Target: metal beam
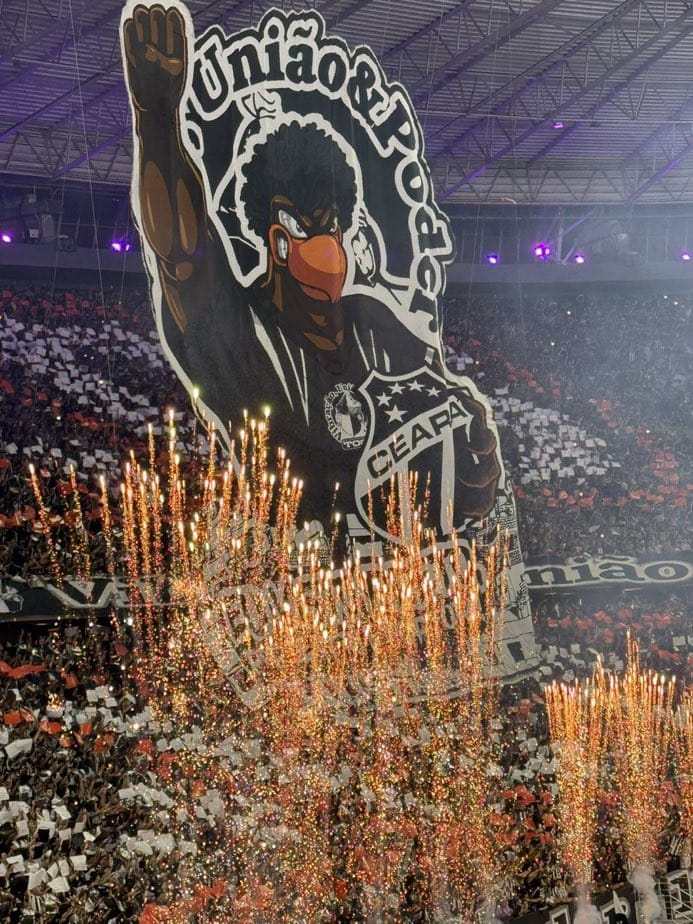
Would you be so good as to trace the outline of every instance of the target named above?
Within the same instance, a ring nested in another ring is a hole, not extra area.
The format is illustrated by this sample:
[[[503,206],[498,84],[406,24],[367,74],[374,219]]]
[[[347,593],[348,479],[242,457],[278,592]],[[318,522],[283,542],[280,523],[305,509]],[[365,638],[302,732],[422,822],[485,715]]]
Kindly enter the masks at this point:
[[[333,28],[355,13],[366,7],[371,0],[353,0],[350,4],[333,16],[326,18],[326,23],[329,28]]]
[[[380,58],[381,62],[387,61],[394,56],[404,51],[419,39],[424,37],[433,31],[441,27],[452,18],[460,14],[466,6],[470,4],[473,0],[462,0],[446,12],[441,14],[406,38],[398,42],[385,51]]]
[[[621,167],[624,168],[631,164],[638,159],[641,153],[654,142],[661,139],[664,126],[660,124],[644,138],[625,156],[621,162]],[[693,93],[690,93],[669,115],[665,123],[675,123],[682,118],[687,109],[693,105]]]
[[[325,18],[327,18],[326,15],[327,12],[334,7],[339,5],[343,0],[323,0],[321,4],[316,10]]]
[[[40,45],[41,42],[48,38],[54,38],[57,31],[57,24],[54,20],[47,28],[41,31],[38,35],[34,35],[27,41],[14,45],[10,45],[7,51],[0,54],[0,64],[5,62],[14,60],[27,52]],[[92,6],[91,0],[86,0],[81,9],[78,15],[81,18],[86,10]],[[66,30],[68,27],[67,21],[65,22]]]
[[[636,188],[627,198],[629,202],[633,202],[659,182],[673,170],[679,167],[682,161],[693,152],[693,141],[687,143],[675,156],[669,155],[664,164],[655,170],[642,182]],[[664,125],[659,125],[636,145],[622,160],[619,167],[623,171],[640,159],[641,154],[652,144],[661,140],[664,129]],[[675,132],[677,127],[676,123],[693,104],[693,92],[685,97],[669,115],[665,124],[673,123],[671,131]]]
[[[448,142],[431,156],[429,151],[429,162],[435,163],[443,156],[450,153],[477,129],[485,125],[489,115],[498,115],[507,110],[528,91],[536,91],[537,87],[558,69],[566,65],[567,60],[578,53],[606,31],[628,15],[634,7],[641,5],[644,0],[625,0],[618,7],[596,21],[527,69],[522,73],[488,95],[478,103],[478,108],[487,114]],[[432,137],[437,137],[456,123],[469,117],[469,113],[460,113],[439,129]],[[491,102],[507,91],[511,94],[489,109]]]
[[[120,60],[110,66],[90,75],[55,99],[47,103],[0,132],[0,141],[8,139],[38,119],[48,114],[94,83],[119,74],[121,67]],[[412,44],[460,13],[471,0],[461,0],[455,6],[409,36],[392,46],[382,55],[381,60],[389,59],[403,51]],[[124,95],[124,85],[119,82],[100,91],[82,103],[84,112],[111,96]],[[197,20],[222,2],[222,0],[212,0],[202,9],[197,11],[194,18]],[[227,13],[232,14],[241,12],[244,7],[248,6],[251,0],[238,0]],[[129,129],[123,129],[119,136],[117,132],[109,136],[113,144],[127,135]],[[61,117],[49,127],[54,130],[64,124],[71,117],[67,115]],[[336,5],[336,1],[330,5]]]
[[[124,86],[119,83],[106,88],[90,99],[84,102],[84,111],[114,95],[124,95]],[[334,21],[328,21],[328,27],[332,27],[337,22],[356,11],[356,7],[364,7],[372,0],[357,0],[342,13],[337,14]],[[231,15],[240,11],[247,4],[248,0],[237,3],[226,15]],[[109,76],[119,70],[120,64],[119,62],[111,68],[100,72],[100,76]],[[63,117],[51,125],[52,130],[57,128],[65,122],[68,117]],[[74,89],[65,94],[60,99],[55,101],[56,104],[67,99],[75,93]],[[216,3],[209,4],[206,9],[198,12],[196,16],[207,11],[210,7],[218,4],[222,0],[216,0]],[[321,8],[321,13],[329,6],[333,6],[340,0],[333,0],[333,2],[326,4]],[[32,114],[28,119],[34,119]],[[465,4],[470,0],[464,0]]]
[[[56,99],[50,101],[12,125],[0,132],[0,142],[10,137],[16,132],[30,124],[36,119],[48,113],[77,94],[81,93],[84,89],[95,81],[117,74],[122,71],[122,65],[120,60],[116,60],[112,65],[88,76]],[[124,93],[124,83],[120,82],[92,99],[84,107],[84,112],[89,105],[99,101],[111,92],[116,93]],[[193,19],[197,20],[215,7],[220,5],[225,0],[211,0],[204,7],[196,12]],[[238,0],[229,12],[238,12],[253,0]],[[63,120],[58,121],[59,125]]]
[[[593,167],[587,166],[568,175],[561,166],[553,167],[550,162],[529,170],[523,163],[513,164],[504,161],[493,165],[480,180],[448,200],[448,204],[490,205],[494,203],[504,206],[508,204],[526,206],[542,204],[555,208],[558,204],[607,206],[628,203],[628,197],[624,195],[623,178],[617,162],[598,163]],[[663,183],[657,190],[656,199],[679,204],[678,192]],[[644,197],[663,178],[659,176],[638,192],[638,197]],[[693,180],[693,170],[687,167],[680,183]],[[445,178],[438,172],[433,178],[434,184],[438,189]],[[681,162],[688,156],[690,162],[693,149],[682,153]],[[692,185],[685,200],[693,205]],[[662,177],[667,172],[662,169]]]
[[[118,131],[100,142],[93,147],[89,148],[80,156],[53,173],[53,178],[57,179],[65,175],[85,163],[90,163],[91,159],[119,142],[123,138],[124,132]]]
[[[513,153],[518,146],[530,138],[538,131],[549,126],[567,109],[577,103],[595,89],[602,85],[616,73],[633,62],[667,32],[692,17],[693,9],[687,8],[684,12],[661,28],[659,32],[649,40],[636,48],[615,63],[601,76],[573,94],[566,100],[542,117],[497,151],[490,153],[480,165],[464,175],[461,179],[445,189],[440,199],[445,200],[462,186],[473,181],[490,165]]]
[[[102,102],[117,94],[123,95],[123,87],[120,83],[108,86],[93,96],[86,100],[82,99],[80,101],[83,113]],[[48,127],[48,131],[55,131],[61,128],[65,123],[69,123],[73,117],[71,109],[67,113],[51,123]]]
[[[449,203],[519,205],[545,204],[555,208],[558,203],[584,206],[588,204],[625,205],[628,192],[624,193],[624,179],[618,162],[605,157],[566,173],[562,165],[552,166],[550,161],[538,168],[527,169],[523,164],[505,160],[489,168],[488,172],[470,187],[466,187],[450,199]],[[130,182],[129,137],[114,142],[108,129],[98,138],[90,138],[91,173],[87,163],[82,135],[65,132],[49,140],[45,131],[30,128],[16,134],[0,146],[0,167],[7,179],[9,171],[15,170],[10,182],[17,184],[50,181],[56,172],[60,174],[59,184],[74,182],[83,183],[91,176],[98,185],[106,183],[115,191],[121,191]],[[655,201],[674,204],[689,203],[689,213],[693,213],[693,151],[677,151],[677,162],[671,171],[659,160],[661,175],[649,182],[649,171],[641,173],[641,185],[648,184],[646,189],[636,190],[638,201]],[[444,185],[444,175],[437,170],[433,180],[437,189]],[[78,166],[72,165],[75,160],[82,160]],[[668,183],[667,175],[676,179]],[[114,162],[110,154],[116,154]]]
[[[86,79],[76,88],[74,87],[57,98],[50,101],[12,125],[0,132],[0,141],[5,140],[37,118],[51,111],[59,105],[72,97],[77,91],[85,88],[93,81],[97,79],[110,71],[106,70],[93,75]]]
[[[520,32],[555,8],[563,0],[539,0],[541,1],[518,16],[512,17],[504,29],[496,35],[487,37],[454,55],[450,60],[436,69],[426,81],[427,86],[420,85],[412,90],[410,94],[415,106],[420,104],[451,81],[456,79],[478,62],[504,45]]]
[[[581,118],[589,118],[594,115],[604,106],[610,103],[636,79],[646,72],[649,68],[663,57],[684,38],[688,36],[693,30],[693,25],[683,30],[643,62],[627,77],[614,86],[606,95],[594,104],[583,114]],[[572,135],[579,129],[581,123],[577,122],[563,130],[553,139],[545,145],[527,161],[530,165],[541,159]],[[649,43],[644,44],[638,48],[640,52],[655,41],[662,37],[658,35]]]
[[[45,51],[44,60],[32,63],[11,76],[2,79],[2,88],[5,92],[8,87],[24,79],[34,73],[37,69],[45,64],[47,59],[54,53],[58,51],[63,51],[75,44],[77,40],[81,40],[102,31],[104,27],[114,19],[120,17],[123,6],[119,6],[106,14],[82,32],[69,30],[68,35],[52,45]]]
[[[653,186],[657,184],[673,170],[680,166],[681,162],[693,153],[693,141],[689,141],[684,147],[676,156],[671,158],[659,168],[654,173],[638,186],[638,188],[627,197],[627,202],[634,202],[639,198]]]

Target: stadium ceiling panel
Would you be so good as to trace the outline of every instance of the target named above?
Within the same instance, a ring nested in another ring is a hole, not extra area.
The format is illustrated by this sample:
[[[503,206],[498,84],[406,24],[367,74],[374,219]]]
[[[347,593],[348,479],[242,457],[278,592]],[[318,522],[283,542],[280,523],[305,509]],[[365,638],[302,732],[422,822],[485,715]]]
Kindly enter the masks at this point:
[[[555,204],[693,201],[693,4],[684,0],[393,0],[311,0],[273,3],[255,0],[189,0],[198,30],[220,21],[230,30],[246,27],[275,5],[288,9],[314,8],[322,12],[329,26],[352,43],[367,42],[376,50],[390,76],[405,83],[419,111],[440,199],[447,205],[494,202]],[[0,7],[0,170],[4,175],[32,177],[58,184],[91,179],[92,183],[126,187],[130,176],[132,140],[117,37],[122,0],[5,0]]]

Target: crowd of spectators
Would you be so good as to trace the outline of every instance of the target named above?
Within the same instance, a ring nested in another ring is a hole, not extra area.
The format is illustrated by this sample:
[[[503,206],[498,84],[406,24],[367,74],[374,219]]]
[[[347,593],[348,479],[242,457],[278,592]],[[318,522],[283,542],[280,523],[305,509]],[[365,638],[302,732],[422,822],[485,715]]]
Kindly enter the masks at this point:
[[[56,294],[37,288],[6,288],[0,291],[0,525],[0,576],[44,576],[50,573],[47,548],[40,540],[37,505],[28,477],[30,462],[36,469],[47,508],[54,514],[55,539],[69,573],[70,566],[65,515],[69,513],[69,469],[75,468],[87,528],[98,541],[100,521],[99,476],[106,477],[116,500],[122,464],[132,449],[139,457],[146,449],[148,424],[159,436],[166,411],[174,407],[181,440],[185,440],[192,428],[188,399],[158,346],[152,315],[141,290],[126,295],[110,291],[103,298],[89,292],[62,291]],[[94,572],[104,571],[103,549],[95,548]]]
[[[504,453],[515,486],[524,554],[561,561],[575,555],[654,553],[691,550],[693,364],[690,302],[681,295],[584,292],[525,298],[516,305],[499,293],[453,297],[446,304],[446,342],[449,365],[472,376],[494,404]],[[148,901],[166,899],[166,865],[197,849],[167,812],[166,766],[176,752],[164,729],[151,722],[137,690],[123,684],[128,653],[106,627],[59,627],[0,637],[0,914],[5,921],[136,921]],[[120,458],[146,452],[147,424],[160,431],[164,409],[176,408],[181,446],[190,445],[196,432],[188,400],[159,348],[151,314],[142,292],[51,291],[7,284],[0,293],[0,577],[49,575],[51,562],[39,528],[37,505],[27,477],[29,462],[34,464],[69,572],[69,467],[75,467],[87,528],[98,538],[100,519],[98,476],[107,478],[116,499]],[[693,640],[689,598],[684,587],[677,593],[623,591],[543,598],[534,609],[540,664],[536,675],[504,690],[504,795],[499,811],[511,819],[508,849],[517,853],[521,888],[505,909],[507,916],[534,910],[565,895],[564,880],[556,860],[554,799],[556,788],[541,693],[543,683],[588,674],[599,653],[615,668],[622,662],[627,630],[641,639],[646,664],[691,679]],[[104,554],[94,545],[94,571],[101,570]],[[602,873],[612,881],[623,875],[617,864]]]
[[[169,810],[174,802],[161,785],[173,755],[170,727],[153,721],[134,687],[124,679],[129,650],[116,639],[109,626],[67,626],[45,633],[4,633],[0,648],[0,919],[9,922],[135,922],[154,896],[166,896],[167,863],[197,848],[185,838],[185,824]],[[196,832],[205,830],[203,805],[195,821]]]
[[[572,294],[568,291],[555,299],[538,298],[517,308],[501,294],[450,297],[445,309],[446,357],[452,368],[472,376],[494,405],[505,459],[515,485],[525,556],[562,558],[575,555],[658,553],[691,549],[693,477],[693,429],[691,425],[693,371],[691,307],[682,295]],[[97,475],[106,474],[116,490],[123,457],[144,449],[148,423],[159,433],[165,409],[175,407],[182,441],[188,442],[193,428],[189,401],[159,347],[151,313],[143,293],[53,292],[8,286],[0,292],[0,522],[4,540],[0,548],[0,574],[46,574],[45,551],[38,541],[34,498],[26,477],[29,462],[35,463],[49,508],[60,511],[70,464],[77,470],[88,522],[99,521]]]
[[[473,376],[497,408],[502,405],[504,455],[515,482],[525,555],[563,558],[569,555],[632,554],[690,549],[693,533],[691,502],[693,491],[693,311],[690,298],[678,294],[607,291],[601,288],[592,292],[572,292],[569,288],[553,298],[528,296],[514,304],[504,292],[451,299],[446,312],[448,359]]]
[[[176,870],[186,856],[203,855],[215,827],[217,795],[211,783],[196,782],[181,795],[184,778],[177,767],[182,743],[170,722],[155,722],[132,678],[130,645],[117,638],[109,626],[60,626],[45,633],[15,631],[0,638],[0,910],[3,920],[158,924],[173,918],[157,916],[155,909],[175,901]],[[502,756],[497,819],[510,872],[507,898],[501,910],[504,920],[570,899],[557,851],[557,784],[542,695],[543,684],[589,674],[600,652],[607,667],[621,669],[625,656],[625,627],[642,639],[647,663],[667,671],[684,672],[688,641],[678,635],[687,631],[685,600],[673,596],[649,608],[624,596],[597,610],[574,602],[559,612],[544,611],[539,627],[540,671],[502,690]],[[622,881],[624,876],[612,794],[603,793],[599,879],[602,884]],[[237,810],[251,804],[254,774],[236,767],[235,773],[246,780]],[[194,749],[194,729],[185,745]],[[181,819],[181,800],[189,813]],[[672,791],[672,817],[677,805]]]

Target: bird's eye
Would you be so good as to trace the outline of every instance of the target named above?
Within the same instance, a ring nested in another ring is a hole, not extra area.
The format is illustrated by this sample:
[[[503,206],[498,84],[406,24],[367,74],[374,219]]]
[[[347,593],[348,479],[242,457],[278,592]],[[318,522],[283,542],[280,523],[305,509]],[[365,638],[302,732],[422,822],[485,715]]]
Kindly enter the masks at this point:
[[[307,234],[295,218],[287,212],[281,209],[278,214],[278,218],[279,222],[288,232],[293,238],[306,238]]]

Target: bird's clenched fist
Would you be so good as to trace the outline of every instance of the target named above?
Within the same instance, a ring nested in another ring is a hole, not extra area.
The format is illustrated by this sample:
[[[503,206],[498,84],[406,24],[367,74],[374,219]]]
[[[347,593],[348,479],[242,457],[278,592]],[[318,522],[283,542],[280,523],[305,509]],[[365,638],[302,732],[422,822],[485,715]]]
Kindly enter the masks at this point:
[[[126,63],[127,79],[136,108],[142,112],[168,114],[178,106],[185,84],[187,61],[185,22],[180,12],[174,8],[166,9],[159,4],[149,7],[140,5],[135,8],[132,16],[123,24],[123,38]]]

